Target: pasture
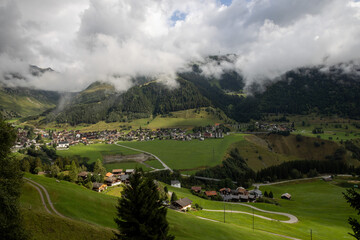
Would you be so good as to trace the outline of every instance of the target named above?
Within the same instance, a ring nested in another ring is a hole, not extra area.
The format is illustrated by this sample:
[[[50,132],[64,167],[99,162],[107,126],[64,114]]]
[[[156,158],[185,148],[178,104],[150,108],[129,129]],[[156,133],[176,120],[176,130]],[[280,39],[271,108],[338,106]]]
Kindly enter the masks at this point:
[[[231,144],[240,141],[244,141],[244,134],[235,134],[227,136],[222,139],[207,139],[204,141],[195,140],[189,141],[161,140],[157,140],[144,142],[120,142],[120,144],[130,147],[153,153],[166,163],[170,168],[179,170],[188,173],[200,169],[220,164],[224,157],[226,152]]]
[[[117,228],[113,220],[116,212],[115,206],[117,201],[115,197],[89,190],[75,184],[63,181],[58,183],[52,178],[48,178],[41,176],[26,174],[26,176],[46,187],[55,206],[58,211],[68,217],[76,220],[77,226],[72,227],[68,221],[52,215],[39,215],[37,224],[29,219],[25,220],[25,224],[29,227],[35,228],[32,232],[35,239],[46,239],[47,234],[54,234],[48,236],[56,236],[52,239],[79,239],[80,235],[90,236],[99,239],[110,239],[111,232],[111,228]],[[245,240],[260,239],[283,239],[261,231],[250,231],[247,227],[239,226],[232,224],[226,224],[200,219],[195,216],[168,210],[167,218],[169,222],[171,234],[175,235],[177,239],[191,239],[198,240],[202,239],[219,240],[236,239],[240,238]],[[25,184],[21,201],[23,206],[37,206],[37,208],[28,209],[30,216],[36,216],[41,205],[39,197],[36,197],[36,190]],[[82,231],[82,223],[89,227]],[[61,224],[57,231],[57,225],[51,225],[49,224]],[[87,233],[83,231],[90,229]],[[52,231],[56,233],[47,233]]]
[[[352,239],[352,237],[347,233],[351,231],[346,219],[350,216],[356,217],[354,211],[346,202],[342,195],[346,188],[341,187],[334,182],[325,182],[321,180],[313,180],[311,181],[301,181],[279,185],[265,186],[259,188],[263,191],[272,191],[274,194],[274,198],[279,202],[279,206],[262,203],[251,203],[257,207],[266,210],[289,213],[297,216],[300,222],[293,224],[287,224],[275,221],[269,221],[254,217],[255,229],[267,231],[281,234],[302,239],[310,239],[310,229],[313,234],[313,239]],[[175,191],[179,197],[188,197],[204,208],[218,209],[219,210],[224,209],[224,203],[211,201],[199,198],[191,194],[189,190],[168,187],[169,191]],[[252,228],[253,220],[252,216],[233,213],[226,213],[225,218],[227,223],[245,227]],[[220,212],[214,212],[198,211],[190,213],[195,215],[219,221],[224,221],[224,213]],[[225,210],[236,210],[245,211],[234,204],[225,204]],[[280,199],[280,195],[287,192],[292,195],[292,201]],[[255,211],[255,214],[266,215]],[[274,218],[273,215],[268,217]]]

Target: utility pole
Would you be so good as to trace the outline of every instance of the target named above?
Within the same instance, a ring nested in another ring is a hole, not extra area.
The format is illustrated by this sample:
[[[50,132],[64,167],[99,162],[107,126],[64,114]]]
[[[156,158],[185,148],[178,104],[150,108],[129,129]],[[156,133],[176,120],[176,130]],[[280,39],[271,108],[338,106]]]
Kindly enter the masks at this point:
[[[225,200],[224,202],[224,224],[225,222]]]
[[[253,213],[253,233],[254,231],[254,209],[252,209]]]
[[[310,229],[310,234],[311,240],[312,240],[312,229]]]

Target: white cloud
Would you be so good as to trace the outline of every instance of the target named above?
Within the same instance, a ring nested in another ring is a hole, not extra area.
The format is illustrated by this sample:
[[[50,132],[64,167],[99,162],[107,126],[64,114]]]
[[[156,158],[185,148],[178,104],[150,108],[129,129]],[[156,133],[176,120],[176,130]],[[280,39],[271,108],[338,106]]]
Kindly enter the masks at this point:
[[[223,62],[219,65],[211,62],[202,67],[205,74],[218,77],[224,69],[234,69],[244,74],[247,84],[265,78],[273,78],[291,69],[307,65],[330,64],[359,59],[360,53],[360,16],[360,3],[350,0],[321,0],[317,1],[303,0],[233,0],[230,6],[222,5],[218,0],[144,0],[140,1],[126,0],[81,0],[77,1],[67,0],[58,1],[54,0],[5,0],[0,5],[0,63],[0,76],[15,70],[27,76],[28,81],[13,80],[12,83],[32,85],[44,89],[75,91],[83,88],[91,82],[98,80],[107,80],[115,83],[118,89],[125,90],[132,86],[131,77],[143,75],[158,77],[170,86],[176,86],[175,73],[189,61],[202,60],[209,55],[234,53],[239,57],[233,63]],[[27,75],[27,64],[33,64],[43,67],[51,67],[58,72],[44,74],[40,79]],[[172,16],[180,13],[181,17],[175,22]]]

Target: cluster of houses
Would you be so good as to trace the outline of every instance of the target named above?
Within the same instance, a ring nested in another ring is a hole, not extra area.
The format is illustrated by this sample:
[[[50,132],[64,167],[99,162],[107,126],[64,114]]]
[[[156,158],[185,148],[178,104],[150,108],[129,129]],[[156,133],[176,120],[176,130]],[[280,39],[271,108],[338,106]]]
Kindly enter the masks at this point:
[[[224,201],[239,202],[253,202],[257,199],[262,197],[262,192],[258,189],[251,190],[249,191],[242,187],[239,187],[235,189],[225,188],[220,189],[217,193],[217,191],[202,191],[201,187],[199,186],[194,186],[190,189],[196,193],[202,193],[207,197],[214,197],[220,195],[221,197]]]
[[[99,192],[106,190],[108,186],[109,187],[118,185],[123,184],[128,184],[130,175],[134,173],[134,169],[125,169],[127,170],[119,169],[113,169],[112,172],[107,172],[105,178],[104,183],[94,182],[93,185],[93,190]],[[80,172],[77,177],[83,178],[81,179],[86,180],[88,176],[92,174],[93,173],[85,172]]]
[[[153,130],[145,129],[141,129],[133,130],[128,133],[121,136],[119,140],[128,141],[148,141],[157,139],[160,140],[171,140],[190,141],[194,139],[203,140],[206,138],[223,138],[224,134],[221,129],[214,127],[210,131],[210,129],[203,132],[190,133],[186,133],[186,130],[178,128],[159,129]]]
[[[178,128],[169,128],[152,130],[140,128],[136,130],[132,130],[127,133],[116,130],[110,130],[86,132],[80,132],[80,130],[47,131],[40,129],[35,129],[34,132],[35,136],[34,139],[29,139],[29,130],[18,128],[17,133],[17,140],[13,149],[17,150],[28,147],[31,145],[38,147],[42,144],[36,141],[36,137],[40,135],[43,138],[51,140],[47,145],[56,145],[58,150],[70,148],[69,146],[81,143],[86,144],[92,144],[95,140],[107,143],[112,144],[119,140],[128,141],[148,141],[157,139],[162,140],[173,140],[190,141],[194,139],[203,140],[207,138],[223,138],[225,133],[219,128],[219,124],[215,124],[214,126],[204,128],[204,131],[201,131],[193,133],[187,133],[186,130]]]
[[[67,148],[71,145],[75,145],[81,143],[85,144],[89,144],[93,143],[94,140],[98,140],[111,144],[117,141],[121,135],[121,133],[116,130],[109,130],[99,131],[85,132],[83,133],[78,130],[74,131],[68,131],[64,130],[62,131],[56,132],[52,132],[51,140],[52,138],[51,144],[56,144],[56,145],[58,149]]]
[[[263,123],[255,122],[255,128],[259,130],[273,132],[290,132],[294,131],[294,127],[292,123]]]

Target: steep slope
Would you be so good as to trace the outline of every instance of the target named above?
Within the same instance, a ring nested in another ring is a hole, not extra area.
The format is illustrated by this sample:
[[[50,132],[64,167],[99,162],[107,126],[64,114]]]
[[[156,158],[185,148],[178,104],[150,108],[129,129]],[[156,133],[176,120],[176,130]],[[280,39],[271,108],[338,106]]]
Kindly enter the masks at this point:
[[[152,82],[146,84],[135,86],[124,93],[117,92],[113,86],[107,83],[103,83],[97,82],[92,84],[86,89],[76,95],[67,107],[54,118],[59,123],[69,123],[73,125],[81,123],[96,123],[100,121],[114,122],[117,121],[127,121],[135,119],[149,117],[154,114],[164,114],[172,111],[176,111],[202,107],[210,106],[210,101],[200,94],[196,87],[192,83],[178,78],[179,88],[170,89],[160,83]],[[49,116],[48,120],[53,120]]]
[[[59,93],[52,91],[37,90],[28,88],[17,88],[1,87],[0,85],[0,111],[4,116],[6,118],[22,117],[26,117],[32,115],[37,115],[51,108],[55,108],[58,101],[60,97]]]

